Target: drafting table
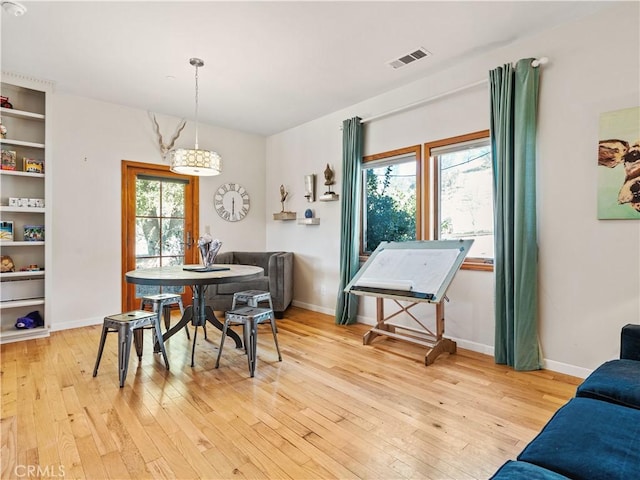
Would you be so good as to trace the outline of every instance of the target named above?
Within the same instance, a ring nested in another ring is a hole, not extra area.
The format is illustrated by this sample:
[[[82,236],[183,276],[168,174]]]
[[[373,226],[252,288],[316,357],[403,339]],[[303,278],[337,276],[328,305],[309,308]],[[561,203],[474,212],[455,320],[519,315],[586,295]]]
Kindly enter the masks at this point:
[[[424,346],[429,349],[425,357],[425,365],[430,365],[443,352],[456,353],[456,343],[444,337],[444,302],[446,291],[469,251],[474,240],[442,240],[434,241],[382,242],[345,288],[345,292],[358,295],[376,297],[377,315],[377,324],[363,336],[363,343],[369,346],[377,336],[384,336],[401,340]],[[409,310],[415,306],[425,302],[434,304],[436,309],[435,333]],[[390,320],[405,312],[419,327],[394,323]],[[392,300],[401,309],[385,317],[384,310],[384,299]]]

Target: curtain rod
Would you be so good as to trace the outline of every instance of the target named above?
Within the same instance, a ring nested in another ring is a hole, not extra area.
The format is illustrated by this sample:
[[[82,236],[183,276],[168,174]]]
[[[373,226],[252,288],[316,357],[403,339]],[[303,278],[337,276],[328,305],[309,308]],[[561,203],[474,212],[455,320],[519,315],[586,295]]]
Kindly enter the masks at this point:
[[[419,100],[415,102],[375,115],[360,120],[362,124],[375,120],[407,110],[411,109],[416,107],[439,99],[457,93],[488,83],[488,79],[484,79],[437,95]],[[532,61],[531,66],[536,67],[548,63],[548,57],[541,57]]]

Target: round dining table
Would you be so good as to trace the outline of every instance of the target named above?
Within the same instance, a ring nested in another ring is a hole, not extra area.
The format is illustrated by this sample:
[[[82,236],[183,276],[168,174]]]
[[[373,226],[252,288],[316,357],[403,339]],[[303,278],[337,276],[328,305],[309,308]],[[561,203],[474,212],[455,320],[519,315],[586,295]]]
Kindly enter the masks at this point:
[[[192,349],[192,358],[191,367],[195,366],[194,360],[196,340],[198,327],[204,327],[207,321],[222,331],[223,324],[216,318],[213,307],[206,304],[205,293],[208,286],[214,284],[230,283],[258,278],[264,274],[263,268],[250,265],[224,264],[215,264],[207,269],[201,265],[177,265],[133,270],[126,273],[125,278],[128,283],[143,285],[164,286],[190,286],[194,295],[192,305],[186,307],[183,315],[180,321],[163,334],[164,343],[172,336],[190,322],[195,328]],[[242,341],[236,333],[229,330],[228,335],[232,337],[236,344],[236,348],[242,348]]]

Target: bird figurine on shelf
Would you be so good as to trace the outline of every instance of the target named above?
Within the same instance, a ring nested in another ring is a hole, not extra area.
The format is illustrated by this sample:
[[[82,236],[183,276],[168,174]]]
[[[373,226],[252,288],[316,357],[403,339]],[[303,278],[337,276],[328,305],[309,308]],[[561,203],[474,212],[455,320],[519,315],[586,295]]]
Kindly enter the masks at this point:
[[[288,195],[288,193],[285,189],[284,185],[281,185],[280,188],[280,192],[281,212],[285,212],[284,205],[286,199]]]

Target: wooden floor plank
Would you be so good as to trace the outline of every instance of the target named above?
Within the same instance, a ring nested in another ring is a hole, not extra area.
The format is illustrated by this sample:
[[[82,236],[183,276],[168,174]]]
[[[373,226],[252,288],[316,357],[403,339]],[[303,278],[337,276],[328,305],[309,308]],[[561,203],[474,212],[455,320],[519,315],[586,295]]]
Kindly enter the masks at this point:
[[[159,355],[153,353],[151,334],[145,334],[143,359],[132,355],[125,387],[119,388],[116,338],[109,336],[97,376],[92,377],[101,325],[55,332],[46,338],[2,345],[0,423],[3,478],[15,478],[17,465],[30,465],[65,473],[65,478],[290,479],[393,479],[463,479],[488,478],[504,461],[515,457],[561,405],[573,396],[580,379],[548,371],[519,372],[495,363],[491,357],[459,348],[457,355],[442,355],[429,367],[424,366],[424,348],[393,339],[382,339],[364,347],[362,339],[368,325],[336,326],[333,317],[292,307],[278,323],[278,338],[284,361],[278,362],[269,326],[259,326],[256,377],[250,378],[244,350],[226,345],[219,369],[214,368],[221,333],[210,327],[207,341],[199,330],[196,345],[196,365],[191,367],[191,343],[180,332],[166,343],[171,369],[167,372]]]

